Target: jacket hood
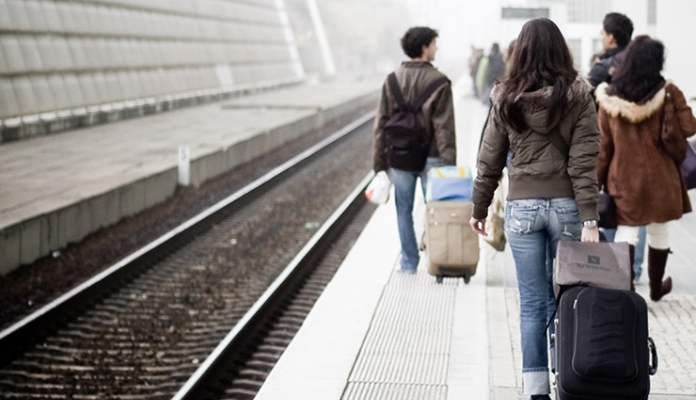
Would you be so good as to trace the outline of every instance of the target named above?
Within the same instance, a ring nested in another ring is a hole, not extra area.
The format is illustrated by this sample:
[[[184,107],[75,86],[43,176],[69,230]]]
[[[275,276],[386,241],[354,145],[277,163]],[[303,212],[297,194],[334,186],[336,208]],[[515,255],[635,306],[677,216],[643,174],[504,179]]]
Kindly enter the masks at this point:
[[[524,115],[525,122],[530,129],[539,133],[546,134],[562,119],[561,115],[548,116],[548,103],[552,94],[553,86],[546,86],[533,92],[526,92],[519,95],[516,100],[520,105]],[[569,107],[577,102],[582,101],[591,90],[591,86],[585,78],[578,76],[572,84],[568,93]],[[500,83],[494,87],[491,93],[491,99],[496,106],[498,101],[504,90],[504,84]],[[549,118],[551,118],[551,124],[549,124]]]
[[[634,124],[639,123],[650,118],[654,114],[662,110],[665,99],[667,82],[651,99],[644,103],[639,104],[621,98],[615,95],[609,95],[607,92],[609,85],[605,83],[600,84],[597,88],[595,93],[597,102],[609,115],[615,118],[620,117]]]

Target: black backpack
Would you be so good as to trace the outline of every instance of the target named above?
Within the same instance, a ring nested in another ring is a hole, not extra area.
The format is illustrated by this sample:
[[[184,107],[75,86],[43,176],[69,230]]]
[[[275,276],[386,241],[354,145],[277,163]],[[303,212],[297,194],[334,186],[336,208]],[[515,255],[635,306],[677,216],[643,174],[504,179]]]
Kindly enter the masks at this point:
[[[450,81],[445,77],[439,78],[430,84],[422,94],[418,97],[413,105],[406,103],[395,74],[391,73],[388,77],[388,82],[397,103],[397,110],[386,122],[384,128],[388,153],[389,166],[393,168],[408,171],[423,171],[425,166],[430,145],[430,141],[426,139],[425,129],[421,125],[418,115],[423,105],[434,92],[443,84]]]

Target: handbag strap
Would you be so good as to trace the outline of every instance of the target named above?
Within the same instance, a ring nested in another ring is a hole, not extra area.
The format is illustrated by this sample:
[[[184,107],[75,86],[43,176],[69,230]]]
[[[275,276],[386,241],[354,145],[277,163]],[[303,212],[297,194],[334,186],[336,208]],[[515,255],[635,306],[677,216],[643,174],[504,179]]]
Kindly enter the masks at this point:
[[[664,149],[675,162],[678,166],[682,163],[686,154],[688,143],[685,137],[681,134],[677,119],[675,105],[669,91],[666,91],[663,109],[663,118],[660,138]]]
[[[560,124],[558,124],[549,132],[547,136],[550,142],[565,156],[566,160],[569,158],[569,153],[570,149],[568,145],[561,135],[560,132]]]
[[[478,153],[480,153],[481,148],[485,132],[488,124],[488,119],[489,121],[493,108],[493,106],[492,101],[484,123],[480,137],[479,145],[478,149]]]

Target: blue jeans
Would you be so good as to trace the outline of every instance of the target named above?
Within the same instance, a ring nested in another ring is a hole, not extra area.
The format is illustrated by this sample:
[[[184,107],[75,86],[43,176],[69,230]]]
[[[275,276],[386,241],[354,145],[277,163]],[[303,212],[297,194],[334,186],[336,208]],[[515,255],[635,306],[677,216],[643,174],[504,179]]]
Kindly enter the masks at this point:
[[[633,268],[635,275],[635,280],[637,280],[641,277],[642,273],[642,266],[644,258],[644,254],[646,245],[646,230],[645,226],[641,226],[639,232],[639,240],[635,247],[634,260]],[[616,229],[603,229],[603,232],[608,242],[614,242],[615,235],[616,233]]]
[[[425,199],[425,190],[427,182],[427,173],[429,169],[440,165],[439,158],[433,157],[428,157],[424,170],[420,172],[413,172],[390,168],[388,174],[395,190],[395,201],[397,214],[398,228],[401,245],[401,270],[409,272],[415,272],[419,263],[420,258],[418,246],[415,234],[413,219],[413,213],[415,194],[417,179],[420,178],[423,195]]]
[[[558,198],[554,199],[528,199],[508,201],[506,208],[505,230],[512,252],[516,268],[520,300],[520,324],[522,355],[522,370],[523,394],[545,394],[550,393],[548,361],[548,350],[553,355],[554,342],[549,338],[554,328],[552,323],[547,337],[546,327],[555,310],[555,300],[553,292],[553,262],[558,242],[562,240],[580,241],[581,233],[581,224],[577,206],[573,198]]]

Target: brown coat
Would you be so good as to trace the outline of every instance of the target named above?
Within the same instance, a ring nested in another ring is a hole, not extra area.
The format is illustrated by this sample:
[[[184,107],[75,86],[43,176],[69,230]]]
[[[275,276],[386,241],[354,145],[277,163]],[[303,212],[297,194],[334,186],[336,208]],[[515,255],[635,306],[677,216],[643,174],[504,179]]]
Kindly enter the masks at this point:
[[[425,129],[428,140],[432,139],[428,155],[430,157],[439,157],[442,165],[456,165],[456,146],[453,103],[451,84],[447,83],[438,88],[422,107],[421,121]],[[395,72],[406,102],[412,103],[420,94],[424,92],[429,84],[440,78],[445,76],[428,62],[421,62],[409,61],[403,63]],[[383,129],[386,122],[396,111],[397,105],[386,80],[383,85],[375,119],[373,149],[373,168],[375,172],[388,169],[386,138]]]
[[[569,103],[565,114],[549,115],[548,106],[553,90],[552,85],[521,94],[516,101],[520,104],[528,128],[523,131],[517,131],[503,123],[500,115],[499,98],[504,92],[504,83],[496,85],[491,95],[494,106],[490,115],[479,152],[477,167],[478,173],[474,183],[473,201],[474,205],[473,218],[484,219],[505,166],[509,150],[513,157],[507,165],[509,180],[508,200],[538,198],[547,199],[573,197],[577,204],[581,221],[598,219],[598,190],[596,168],[599,149],[599,133],[597,125],[596,109],[587,81],[578,77],[571,86],[567,94]],[[548,135],[554,126],[558,126],[561,137],[569,146],[568,158],[549,141]]]
[[[614,198],[617,208],[618,225],[640,226],[652,223],[661,223],[680,218],[685,213],[692,210],[678,166],[663,148],[660,139],[666,93],[670,95],[675,107],[675,117],[685,139],[696,132],[696,120],[682,93],[675,85],[668,83],[651,97],[638,104],[607,93],[608,84],[601,84],[596,91],[597,101],[600,107],[598,117],[602,141],[598,169],[599,184],[605,186]]]

